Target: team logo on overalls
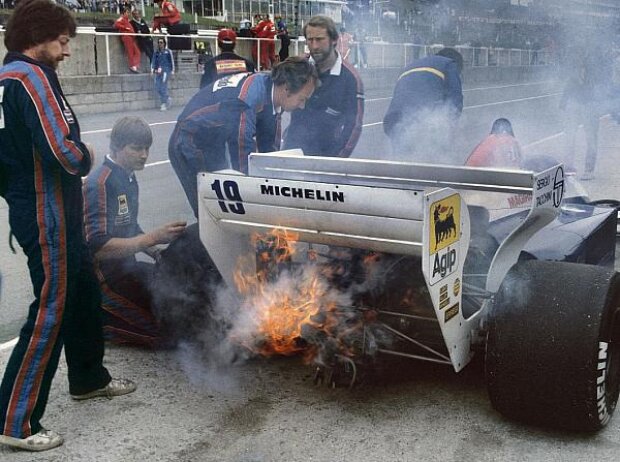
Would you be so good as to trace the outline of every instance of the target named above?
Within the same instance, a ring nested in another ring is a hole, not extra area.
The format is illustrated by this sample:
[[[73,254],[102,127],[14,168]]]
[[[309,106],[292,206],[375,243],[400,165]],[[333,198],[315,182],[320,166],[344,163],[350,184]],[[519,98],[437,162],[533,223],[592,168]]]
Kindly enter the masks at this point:
[[[123,195],[118,196],[118,215],[125,215],[129,213],[129,210],[127,198],[125,194],[121,194]]]

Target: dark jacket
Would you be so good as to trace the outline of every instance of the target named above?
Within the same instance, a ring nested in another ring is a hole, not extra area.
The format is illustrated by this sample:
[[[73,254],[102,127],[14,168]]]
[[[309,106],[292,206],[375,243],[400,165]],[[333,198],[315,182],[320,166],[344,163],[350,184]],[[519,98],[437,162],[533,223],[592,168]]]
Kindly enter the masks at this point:
[[[135,175],[129,173],[106,156],[104,163],[88,175],[83,187],[85,226],[86,239],[93,255],[98,251],[112,238],[130,238],[144,233],[138,224],[139,200],[139,190]],[[124,265],[129,267],[136,262],[136,257],[132,255],[121,259],[103,260],[99,262],[100,267],[105,275]]]
[[[276,119],[272,99],[272,84],[271,75],[262,73],[252,74],[232,74],[219,80],[216,85],[203,88],[191,99],[179,117],[169,144],[169,154],[171,158],[181,156],[199,171],[210,169],[202,167],[205,163],[205,157],[211,158],[224,156],[227,145],[233,169],[247,173],[247,156],[254,151],[267,152],[276,150],[278,143],[276,132]]]
[[[398,123],[404,120],[414,119],[425,110],[432,110],[440,108],[445,108],[456,116],[462,112],[463,104],[462,84],[456,63],[451,59],[441,56],[434,55],[425,57],[415,61],[412,65],[401,74],[397,82],[391,102],[383,121],[384,131],[390,137],[396,136],[393,132]]]
[[[204,73],[201,79],[200,88],[204,88],[206,86],[227,75],[246,72],[255,72],[255,68],[252,62],[232,52],[222,52],[222,53],[206,61],[204,67]]]
[[[319,75],[321,84],[314,92],[306,104],[304,109],[293,111],[290,124],[285,134],[284,141],[284,149],[301,148],[306,155],[318,155],[340,157],[349,157],[356,145],[361,134],[364,110],[364,93],[363,84],[356,70],[349,64],[339,58],[330,71]]]
[[[48,220],[52,228],[65,220],[67,236],[73,236],[81,242],[82,230],[81,177],[86,175],[91,167],[91,157],[86,145],[80,140],[80,129],[76,118],[63,93],[55,70],[20,53],[10,52],[5,56],[4,65],[0,70],[0,96],[2,111],[0,122],[0,163],[4,164],[6,179],[6,199],[9,204],[11,214],[18,214],[22,217],[33,217],[47,210],[40,219]],[[65,214],[61,219],[57,214]]]

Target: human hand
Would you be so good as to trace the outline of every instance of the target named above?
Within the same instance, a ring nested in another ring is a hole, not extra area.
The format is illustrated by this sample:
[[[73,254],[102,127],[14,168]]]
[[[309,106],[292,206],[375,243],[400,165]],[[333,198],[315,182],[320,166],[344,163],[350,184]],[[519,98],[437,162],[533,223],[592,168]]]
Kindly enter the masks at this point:
[[[175,222],[171,222],[166,224],[161,227],[156,229],[149,233],[150,236],[153,241],[152,245],[161,244],[166,244],[178,237],[182,234],[186,227],[186,221],[177,221]]]

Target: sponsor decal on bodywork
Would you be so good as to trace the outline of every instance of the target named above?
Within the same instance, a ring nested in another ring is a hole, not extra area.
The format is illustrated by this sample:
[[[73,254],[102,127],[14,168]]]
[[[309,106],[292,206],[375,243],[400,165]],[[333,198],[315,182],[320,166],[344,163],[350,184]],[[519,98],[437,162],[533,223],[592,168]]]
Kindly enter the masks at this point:
[[[597,368],[597,388],[596,386],[597,394],[597,406],[599,422],[604,425],[608,422],[611,417],[607,404],[606,393],[606,380],[608,356],[608,342],[599,342],[599,348]]]
[[[444,322],[447,322],[453,318],[459,313],[460,307],[460,303],[456,303],[445,311],[444,320]]]
[[[431,204],[430,212],[431,214],[429,232],[430,272],[429,270],[431,286],[454,272],[458,266],[458,248],[455,244],[460,238],[460,216],[461,212],[460,208],[461,204],[459,195],[455,194],[435,202]]]

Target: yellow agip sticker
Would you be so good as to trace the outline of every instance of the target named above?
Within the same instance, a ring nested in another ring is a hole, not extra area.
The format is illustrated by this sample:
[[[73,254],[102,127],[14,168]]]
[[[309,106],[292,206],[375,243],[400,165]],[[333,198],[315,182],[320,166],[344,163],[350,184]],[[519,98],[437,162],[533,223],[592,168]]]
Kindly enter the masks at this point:
[[[432,255],[454,243],[460,239],[460,206],[461,202],[458,193],[431,204],[430,212],[431,216],[430,228],[430,254]]]

